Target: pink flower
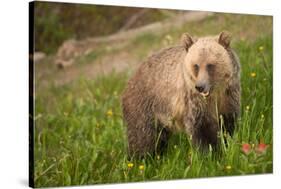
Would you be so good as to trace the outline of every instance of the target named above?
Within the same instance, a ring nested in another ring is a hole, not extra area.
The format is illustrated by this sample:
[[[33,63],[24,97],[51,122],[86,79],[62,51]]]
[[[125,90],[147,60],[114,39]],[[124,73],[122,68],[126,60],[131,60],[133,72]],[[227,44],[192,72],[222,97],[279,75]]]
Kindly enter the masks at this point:
[[[242,148],[241,149],[243,153],[248,154],[249,154],[251,149],[251,145],[247,143],[243,143],[245,144],[242,144]]]
[[[257,147],[256,150],[257,153],[264,153],[266,150],[268,146],[268,145],[265,144],[261,142]]]

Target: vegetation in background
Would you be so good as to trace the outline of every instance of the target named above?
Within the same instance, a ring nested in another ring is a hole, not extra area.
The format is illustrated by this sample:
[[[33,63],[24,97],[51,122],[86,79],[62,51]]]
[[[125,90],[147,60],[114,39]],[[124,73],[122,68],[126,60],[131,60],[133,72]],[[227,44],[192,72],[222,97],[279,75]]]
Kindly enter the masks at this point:
[[[116,32],[124,26],[131,16],[144,9],[141,8],[121,7],[113,6],[91,5],[81,4],[59,3],[41,2],[35,2],[35,51],[42,51],[48,53],[54,53],[61,44],[64,41],[71,38],[82,39],[87,37],[108,35]],[[139,18],[131,27],[137,27],[166,18],[167,16],[157,9],[150,9],[146,13]]]

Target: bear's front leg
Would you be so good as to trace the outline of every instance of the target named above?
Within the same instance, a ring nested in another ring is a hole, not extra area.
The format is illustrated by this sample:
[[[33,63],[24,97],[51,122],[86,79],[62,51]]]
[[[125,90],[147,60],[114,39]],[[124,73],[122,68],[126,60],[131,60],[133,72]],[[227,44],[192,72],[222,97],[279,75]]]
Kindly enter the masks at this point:
[[[218,138],[219,126],[217,122],[218,121],[216,121],[210,117],[206,116],[197,116],[195,115],[194,117],[190,116],[189,117],[187,116],[184,120],[184,126],[185,124],[186,131],[191,137],[191,139],[192,143],[202,149],[208,149],[209,145],[211,145],[215,149],[218,143]]]
[[[140,119],[135,122],[130,123],[129,121],[127,132],[128,138],[128,146],[129,156],[131,157],[135,157],[139,158],[143,157],[148,154],[161,154],[166,147],[170,134],[170,132],[159,123],[152,120],[151,120]]]

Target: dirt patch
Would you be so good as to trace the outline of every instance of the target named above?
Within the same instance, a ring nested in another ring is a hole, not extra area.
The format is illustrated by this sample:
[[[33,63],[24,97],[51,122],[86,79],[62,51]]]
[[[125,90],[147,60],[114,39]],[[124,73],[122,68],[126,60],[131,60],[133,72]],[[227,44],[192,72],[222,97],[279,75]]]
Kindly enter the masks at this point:
[[[133,56],[126,52],[120,52],[120,53],[108,55],[101,59],[95,62],[89,63],[85,65],[78,68],[76,66],[70,67],[68,67],[58,73],[55,80],[54,79],[54,84],[57,86],[66,84],[80,77],[82,77],[88,79],[92,79],[99,76],[107,75],[113,72],[119,73],[122,72],[127,69],[135,67],[137,65],[137,61],[136,60]]]

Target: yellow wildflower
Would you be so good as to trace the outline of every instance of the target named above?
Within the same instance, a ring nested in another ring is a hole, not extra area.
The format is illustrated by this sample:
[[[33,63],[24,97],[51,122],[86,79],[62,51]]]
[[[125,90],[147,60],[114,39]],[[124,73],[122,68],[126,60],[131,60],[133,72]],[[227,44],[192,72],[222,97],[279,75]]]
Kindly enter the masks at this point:
[[[161,159],[160,158],[159,154],[158,156],[157,154],[157,160]]]
[[[264,114],[261,114],[261,118],[264,119]]]
[[[131,168],[135,165],[133,163],[129,163],[127,164],[128,168]]]
[[[259,51],[263,51],[264,49],[263,45],[262,47],[261,45],[259,48]]]
[[[111,109],[109,109],[106,114],[107,114],[108,117],[110,117],[114,114],[113,113]]]
[[[141,171],[144,170],[144,165],[140,165],[139,168]]]
[[[227,170],[231,170],[233,168],[229,165],[228,165],[224,168]]]
[[[256,77],[256,73],[254,72],[253,71],[250,75],[252,76],[250,77],[254,77],[252,78]]]
[[[246,106],[246,109],[247,111],[250,110],[250,106]]]

